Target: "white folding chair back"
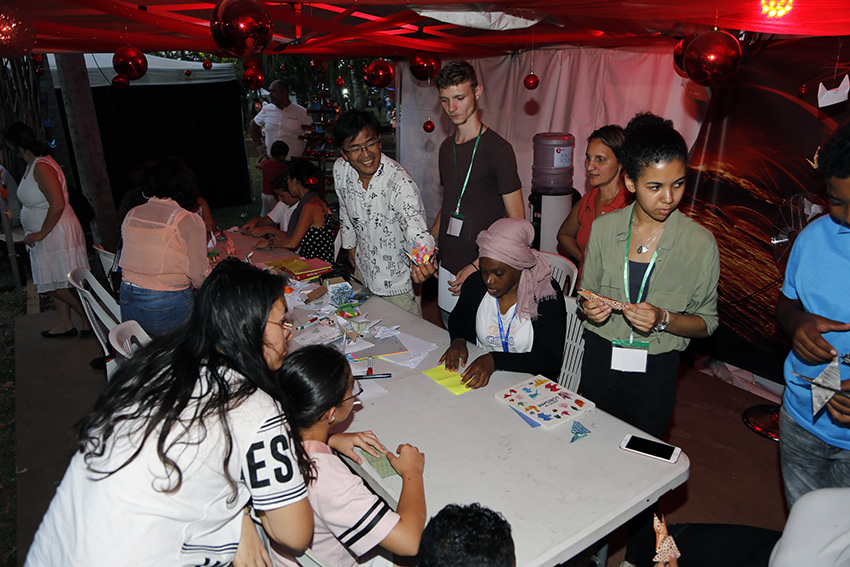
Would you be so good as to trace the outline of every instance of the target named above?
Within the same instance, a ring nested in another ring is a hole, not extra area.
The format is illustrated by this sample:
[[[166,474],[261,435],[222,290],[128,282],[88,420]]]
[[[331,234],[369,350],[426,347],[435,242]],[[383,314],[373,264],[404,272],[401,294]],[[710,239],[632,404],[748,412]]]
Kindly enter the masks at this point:
[[[130,320],[118,324],[109,331],[108,338],[110,343],[116,351],[125,358],[129,359],[142,347],[151,342],[151,338],[136,321]]]
[[[566,305],[566,338],[562,366],[558,383],[568,389],[577,392],[580,384],[584,345],[582,322],[579,313],[576,299],[572,297],[565,297]]]
[[[305,567],[329,567],[324,563],[308,548],[302,555],[296,556],[296,560],[300,566]]]
[[[575,287],[578,271],[577,267],[566,257],[556,254],[548,252],[540,252],[544,254],[552,269],[552,278],[556,280],[562,288],[564,295],[571,296]]]
[[[106,250],[99,244],[95,244],[93,247],[97,253],[105,275],[111,291],[117,293],[119,289],[115,289],[112,278],[113,274],[117,272],[118,268],[118,255],[112,252]]]
[[[109,347],[108,332],[120,322],[120,309],[114,298],[97,280],[87,268],[79,268],[71,271],[67,276],[69,281],[77,290],[87,316],[96,336],[101,344],[104,353],[108,358],[111,354]],[[112,373],[117,367],[117,363],[112,359],[108,359],[106,367],[107,379],[111,378]]]
[[[333,248],[333,262],[335,263],[339,255],[340,250],[342,245],[341,234],[341,230],[338,230],[334,241]]]

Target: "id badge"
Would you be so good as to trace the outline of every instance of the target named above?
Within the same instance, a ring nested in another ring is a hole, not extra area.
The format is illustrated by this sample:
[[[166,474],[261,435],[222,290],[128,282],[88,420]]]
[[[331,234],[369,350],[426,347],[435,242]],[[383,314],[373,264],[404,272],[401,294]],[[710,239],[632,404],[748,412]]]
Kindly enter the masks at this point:
[[[649,342],[641,341],[613,340],[612,343],[612,350],[611,369],[620,371],[646,373]]]
[[[451,213],[447,229],[447,235],[457,237],[460,235],[462,228],[464,219],[464,215],[457,213]]]

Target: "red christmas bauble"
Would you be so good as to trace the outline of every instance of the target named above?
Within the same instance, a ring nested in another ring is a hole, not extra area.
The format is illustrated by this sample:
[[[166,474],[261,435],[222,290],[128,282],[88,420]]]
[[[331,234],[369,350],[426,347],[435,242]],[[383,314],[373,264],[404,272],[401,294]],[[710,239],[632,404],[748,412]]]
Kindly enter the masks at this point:
[[[39,77],[44,75],[45,73],[45,71],[43,67],[37,67],[35,70],[36,75],[39,76]]]
[[[205,70],[209,70],[212,69],[213,65],[213,63],[208,59],[206,59],[202,64],[202,65]]]
[[[335,82],[336,86],[340,88],[344,87],[345,83],[345,81],[343,77],[337,77],[335,80]]]
[[[255,57],[244,59],[243,64],[243,69],[255,68],[262,69],[261,63],[259,59]]]
[[[130,46],[126,46],[117,50],[113,56],[113,66],[116,72],[130,80],[136,80],[145,75],[148,67],[146,56],[140,49]]]
[[[270,15],[264,3],[258,0],[221,0],[212,11],[210,22],[210,28],[214,41],[224,51],[237,58],[246,58],[261,54],[271,42],[273,31],[273,23]]]
[[[370,64],[365,70],[365,82],[369,85],[376,88],[383,88],[393,84],[394,72],[393,68],[390,63],[382,59],[377,59]]]
[[[703,33],[694,38],[686,48],[684,58],[684,69],[691,80],[702,86],[714,86],[723,82],[733,75],[740,65],[742,57],[741,47],[737,39],[727,32],[718,30]]]
[[[115,74],[111,81],[112,86],[118,90],[124,90],[128,88],[129,84],[129,80],[125,77],[119,74]]]
[[[809,93],[809,89],[807,84],[804,84],[798,88],[797,92],[797,96],[801,98],[805,98],[808,94]]]
[[[23,11],[3,3],[0,7],[0,57],[12,59],[22,57],[29,53],[34,47],[36,40],[36,32],[31,20]]]
[[[187,68],[184,72],[184,74],[186,77],[190,77],[192,75],[192,71],[188,69]]]
[[[426,133],[430,133],[434,131],[435,129],[435,124],[432,120],[427,120],[423,125],[423,129]]]
[[[525,88],[529,90],[534,90],[539,86],[540,78],[532,72],[524,77],[523,82]]]
[[[416,54],[411,59],[410,66],[411,74],[416,78],[423,81],[435,78],[439,71],[441,66],[441,62],[438,56],[430,54]]]
[[[264,75],[260,69],[256,68],[249,68],[244,71],[243,76],[243,82],[249,90],[256,90],[263,87],[265,80]]]
[[[673,61],[676,72],[682,77],[687,77],[684,67],[684,55],[687,48],[695,36],[691,35],[680,40],[674,48],[673,55]]]
[[[43,59],[44,59],[42,54],[31,54],[31,59],[32,61],[35,65],[39,66],[43,65]]]

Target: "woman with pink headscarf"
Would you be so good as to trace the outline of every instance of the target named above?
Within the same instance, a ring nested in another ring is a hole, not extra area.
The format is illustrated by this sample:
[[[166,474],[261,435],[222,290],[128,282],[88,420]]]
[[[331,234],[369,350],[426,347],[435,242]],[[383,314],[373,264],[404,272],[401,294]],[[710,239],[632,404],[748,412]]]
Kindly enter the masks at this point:
[[[532,225],[527,220],[505,218],[495,222],[476,237],[479,250],[478,271],[467,278],[462,287],[459,300],[449,319],[450,346],[441,359],[448,370],[457,371],[460,366],[465,366],[462,382],[470,388],[479,388],[487,385],[494,370],[525,372],[556,378],[560,371],[566,330],[566,310],[560,286],[551,277],[551,268],[543,254],[530,247],[534,234]],[[468,355],[467,340],[488,351],[466,367]]]

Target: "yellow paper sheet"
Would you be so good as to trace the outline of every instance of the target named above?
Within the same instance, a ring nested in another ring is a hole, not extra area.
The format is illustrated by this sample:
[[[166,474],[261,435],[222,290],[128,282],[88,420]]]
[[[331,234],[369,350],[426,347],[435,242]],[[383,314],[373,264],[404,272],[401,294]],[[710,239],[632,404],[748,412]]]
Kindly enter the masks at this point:
[[[448,371],[443,364],[437,367],[424,371],[424,374],[428,376],[447,389],[455,395],[459,395],[471,390],[461,383],[461,375],[457,372]]]

